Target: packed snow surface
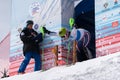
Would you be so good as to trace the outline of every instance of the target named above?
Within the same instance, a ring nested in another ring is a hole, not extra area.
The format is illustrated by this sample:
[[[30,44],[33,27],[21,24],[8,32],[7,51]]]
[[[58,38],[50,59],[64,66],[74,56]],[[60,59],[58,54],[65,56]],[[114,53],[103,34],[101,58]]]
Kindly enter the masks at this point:
[[[74,65],[66,66],[60,66],[52,68],[46,71],[40,71],[29,73],[27,73],[23,75],[18,75],[7,78],[1,79],[0,80],[120,80],[120,52],[113,54],[107,56],[101,57],[95,59],[87,60],[89,61],[78,62]]]

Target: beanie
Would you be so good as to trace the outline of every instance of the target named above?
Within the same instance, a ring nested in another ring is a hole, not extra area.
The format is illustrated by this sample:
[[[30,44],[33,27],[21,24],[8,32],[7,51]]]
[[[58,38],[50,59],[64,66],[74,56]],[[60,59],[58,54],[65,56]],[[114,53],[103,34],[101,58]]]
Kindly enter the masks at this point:
[[[29,24],[34,24],[32,20],[28,20],[26,23],[28,27]]]

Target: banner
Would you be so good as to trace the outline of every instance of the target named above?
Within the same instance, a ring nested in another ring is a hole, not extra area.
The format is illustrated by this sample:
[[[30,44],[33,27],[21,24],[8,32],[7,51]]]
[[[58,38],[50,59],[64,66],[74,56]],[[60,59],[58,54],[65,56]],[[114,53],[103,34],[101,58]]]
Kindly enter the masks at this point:
[[[120,33],[120,0],[104,0],[98,1],[100,0],[95,0],[95,17],[96,33],[96,48],[97,54],[96,52],[97,57],[106,55],[111,54],[117,52],[119,52],[120,50],[120,35],[119,37]]]
[[[8,69],[9,71],[9,59],[10,45],[10,23],[11,19],[10,21],[11,15],[11,0],[1,0],[0,3],[0,78],[2,78],[8,76],[9,74]]]
[[[23,44],[21,40],[20,39],[19,34],[20,36],[20,32],[26,25],[26,21],[29,20],[33,20],[34,22],[33,29],[39,33],[40,33],[40,28],[41,26],[45,26],[48,30],[55,32],[57,32],[62,28],[60,27],[65,27],[69,28],[69,21],[68,23],[69,18],[73,16],[74,3],[72,1],[66,0],[67,1],[59,0],[26,0],[22,0],[18,1],[14,0],[12,2],[12,28],[11,33],[10,56],[10,72],[9,70],[10,76],[17,74],[17,72],[21,63],[24,58],[22,48]],[[40,43],[41,52],[42,58],[42,68],[46,69],[44,70],[51,68],[55,66],[54,61],[55,63],[55,56],[52,51],[53,47],[57,45],[61,46],[61,44],[63,44],[61,39],[60,37],[56,35],[52,36],[46,34],[44,39],[42,43]],[[32,72],[33,70],[34,64],[34,60],[32,59],[26,70],[26,72]],[[68,15],[67,12],[68,14],[67,10],[68,11],[72,13]],[[64,24],[62,21],[64,20]],[[63,9],[64,7],[64,11]],[[66,15],[68,16],[65,16]],[[64,18],[63,17],[64,15]]]

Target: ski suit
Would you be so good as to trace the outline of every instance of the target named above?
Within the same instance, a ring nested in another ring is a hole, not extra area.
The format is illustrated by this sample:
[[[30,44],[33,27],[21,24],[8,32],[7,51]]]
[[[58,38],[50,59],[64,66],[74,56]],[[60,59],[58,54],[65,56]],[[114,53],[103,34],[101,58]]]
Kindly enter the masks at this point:
[[[76,50],[77,56],[77,60],[78,62],[86,60],[92,58],[92,55],[90,51],[87,46],[89,44],[90,40],[91,37],[89,32],[87,30],[80,28],[79,29],[73,28],[71,32],[70,37],[72,40],[76,40],[77,42],[77,46],[76,44],[77,52]]]

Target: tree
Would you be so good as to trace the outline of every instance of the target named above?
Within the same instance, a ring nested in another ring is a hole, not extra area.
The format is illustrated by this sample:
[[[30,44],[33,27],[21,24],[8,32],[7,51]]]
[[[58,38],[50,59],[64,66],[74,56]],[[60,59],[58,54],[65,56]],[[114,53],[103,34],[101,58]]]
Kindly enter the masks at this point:
[[[7,71],[5,67],[4,70],[5,71],[0,71],[3,75],[1,78],[9,77],[8,73],[7,75],[8,69]]]

